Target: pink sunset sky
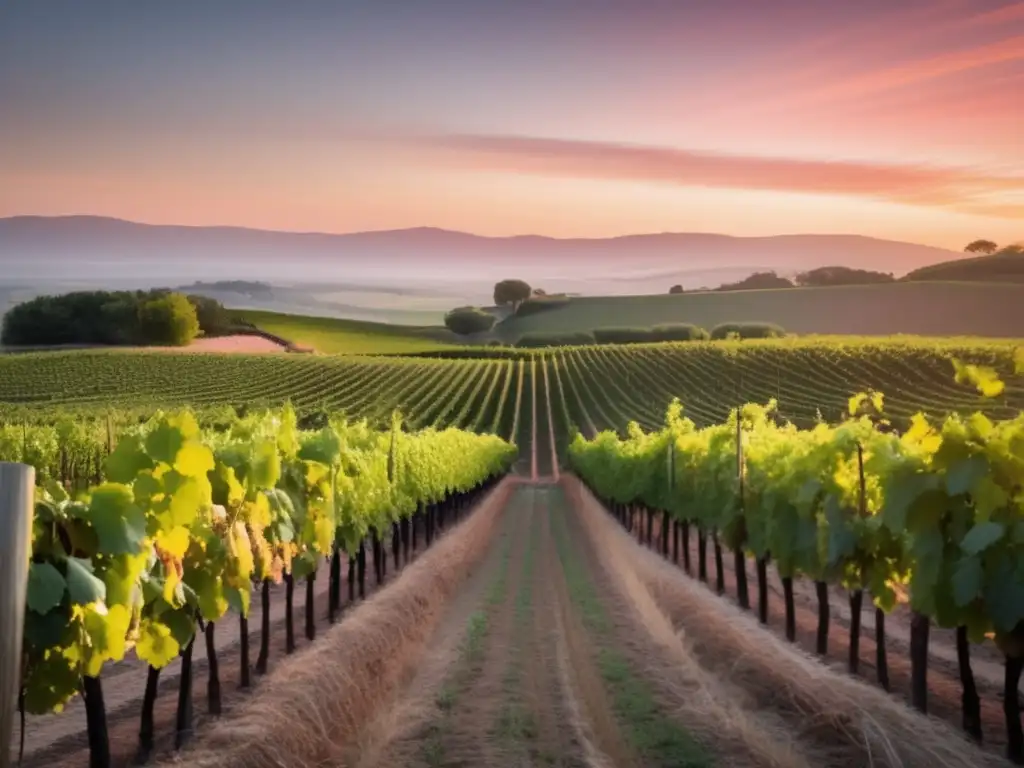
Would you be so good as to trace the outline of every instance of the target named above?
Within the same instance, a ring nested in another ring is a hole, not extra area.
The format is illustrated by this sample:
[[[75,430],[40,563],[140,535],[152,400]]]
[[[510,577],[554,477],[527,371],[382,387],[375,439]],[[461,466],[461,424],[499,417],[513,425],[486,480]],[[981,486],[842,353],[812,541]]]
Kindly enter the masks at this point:
[[[696,231],[732,234],[851,233],[959,248],[981,236],[1002,243],[1024,240],[1024,2],[880,0],[850,3],[785,0],[522,2],[380,0],[376,2],[6,3],[0,10],[0,215],[98,214],[146,222],[334,232],[432,226],[490,235],[533,233],[565,237],[599,237],[641,232]]]

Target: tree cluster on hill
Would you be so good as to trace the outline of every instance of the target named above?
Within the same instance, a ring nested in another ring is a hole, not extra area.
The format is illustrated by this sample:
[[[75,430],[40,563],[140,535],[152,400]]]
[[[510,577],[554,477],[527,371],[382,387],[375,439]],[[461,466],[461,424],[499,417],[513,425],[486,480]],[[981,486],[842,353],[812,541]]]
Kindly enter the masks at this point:
[[[222,335],[230,330],[230,318],[222,306],[212,299],[159,289],[150,291],[75,292],[57,296],[41,296],[16,306],[4,316],[0,342],[12,346],[95,345],[170,346],[186,346],[201,333],[211,336]]]
[[[827,266],[800,273],[796,277],[796,284],[801,287],[809,287],[876,284],[896,282],[893,274],[840,266]]]
[[[965,247],[965,252],[980,255],[927,266],[910,272],[902,279],[907,282],[928,281],[982,282],[1024,282],[1024,244],[1011,244],[1000,249],[996,243],[988,240],[977,240]]]
[[[791,281],[783,277],[779,277],[774,271],[767,271],[765,272],[757,272],[742,280],[735,283],[728,283],[720,286],[717,291],[754,290],[765,289],[791,288],[795,286]]]

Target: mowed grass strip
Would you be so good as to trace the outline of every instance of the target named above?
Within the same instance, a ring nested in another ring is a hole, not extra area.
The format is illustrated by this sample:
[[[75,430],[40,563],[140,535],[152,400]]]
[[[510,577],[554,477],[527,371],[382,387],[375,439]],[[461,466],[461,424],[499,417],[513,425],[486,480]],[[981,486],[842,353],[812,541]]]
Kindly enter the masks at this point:
[[[445,328],[429,326],[408,326],[353,320],[285,314],[251,310],[244,310],[231,313],[262,330],[285,339],[300,347],[309,348],[324,354],[395,354],[418,353],[458,348],[457,338]]]
[[[611,697],[613,710],[631,746],[647,765],[669,768],[709,768],[716,763],[705,748],[681,724],[663,713],[651,686],[634,671],[626,657],[614,646],[612,623],[597,593],[588,571],[570,538],[565,517],[566,500],[559,489],[551,494],[550,523],[557,553],[566,581],[570,597],[597,647],[597,664],[603,684]]]

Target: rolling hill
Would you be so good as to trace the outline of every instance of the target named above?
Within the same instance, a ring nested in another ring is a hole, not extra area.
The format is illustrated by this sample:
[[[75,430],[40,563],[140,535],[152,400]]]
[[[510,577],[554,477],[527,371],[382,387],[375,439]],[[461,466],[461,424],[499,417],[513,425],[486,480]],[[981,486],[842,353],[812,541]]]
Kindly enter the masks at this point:
[[[645,327],[667,323],[693,323],[709,329],[722,322],[764,321],[779,324],[789,333],[807,334],[878,335],[906,334],[945,336],[1024,337],[1024,283],[1008,284],[933,282],[902,282],[872,285],[631,296],[581,297],[531,316],[514,316],[496,326],[496,333],[509,342],[528,332],[574,332],[614,326]]]
[[[845,235],[787,235],[771,237],[733,237],[719,234],[685,233],[642,234],[603,239],[559,239],[539,236],[489,237],[429,228],[338,234],[278,232],[230,227],[196,227],[142,224],[94,216],[43,217],[25,216],[0,219],[0,259],[5,264],[5,282],[45,279],[59,274],[64,280],[111,278],[180,284],[193,280],[253,280],[294,283],[343,282],[352,285],[446,287],[457,285],[471,303],[481,303],[495,280],[518,275],[551,291],[602,294],[660,293],[676,282],[691,289],[737,279],[759,269],[773,269],[784,275],[820,266],[839,264],[900,274],[928,265],[956,259],[956,252],[916,244]]]
[[[1024,283],[1024,248],[1018,246],[1007,248],[994,254],[969,258],[964,258],[923,267],[913,271],[902,279],[909,281],[950,281],[1011,282]]]

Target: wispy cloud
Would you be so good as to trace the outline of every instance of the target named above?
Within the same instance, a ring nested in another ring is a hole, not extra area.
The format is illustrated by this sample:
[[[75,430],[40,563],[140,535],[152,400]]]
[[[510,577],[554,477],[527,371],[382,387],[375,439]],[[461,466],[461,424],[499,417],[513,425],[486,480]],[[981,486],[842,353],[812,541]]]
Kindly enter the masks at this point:
[[[532,174],[601,179],[660,182],[695,187],[710,187],[866,197],[913,205],[946,207],[1005,218],[1024,219],[1024,209],[1003,198],[1024,193],[1024,176],[995,175],[968,168],[735,155],[692,150],[615,143],[528,137],[469,135],[422,136],[411,140],[414,144],[444,153],[448,162],[471,168]]]
[[[1024,61],[1024,34],[991,43],[959,50],[880,69],[837,82],[816,94],[825,97],[851,97],[918,84],[925,81],[1003,63]]]

